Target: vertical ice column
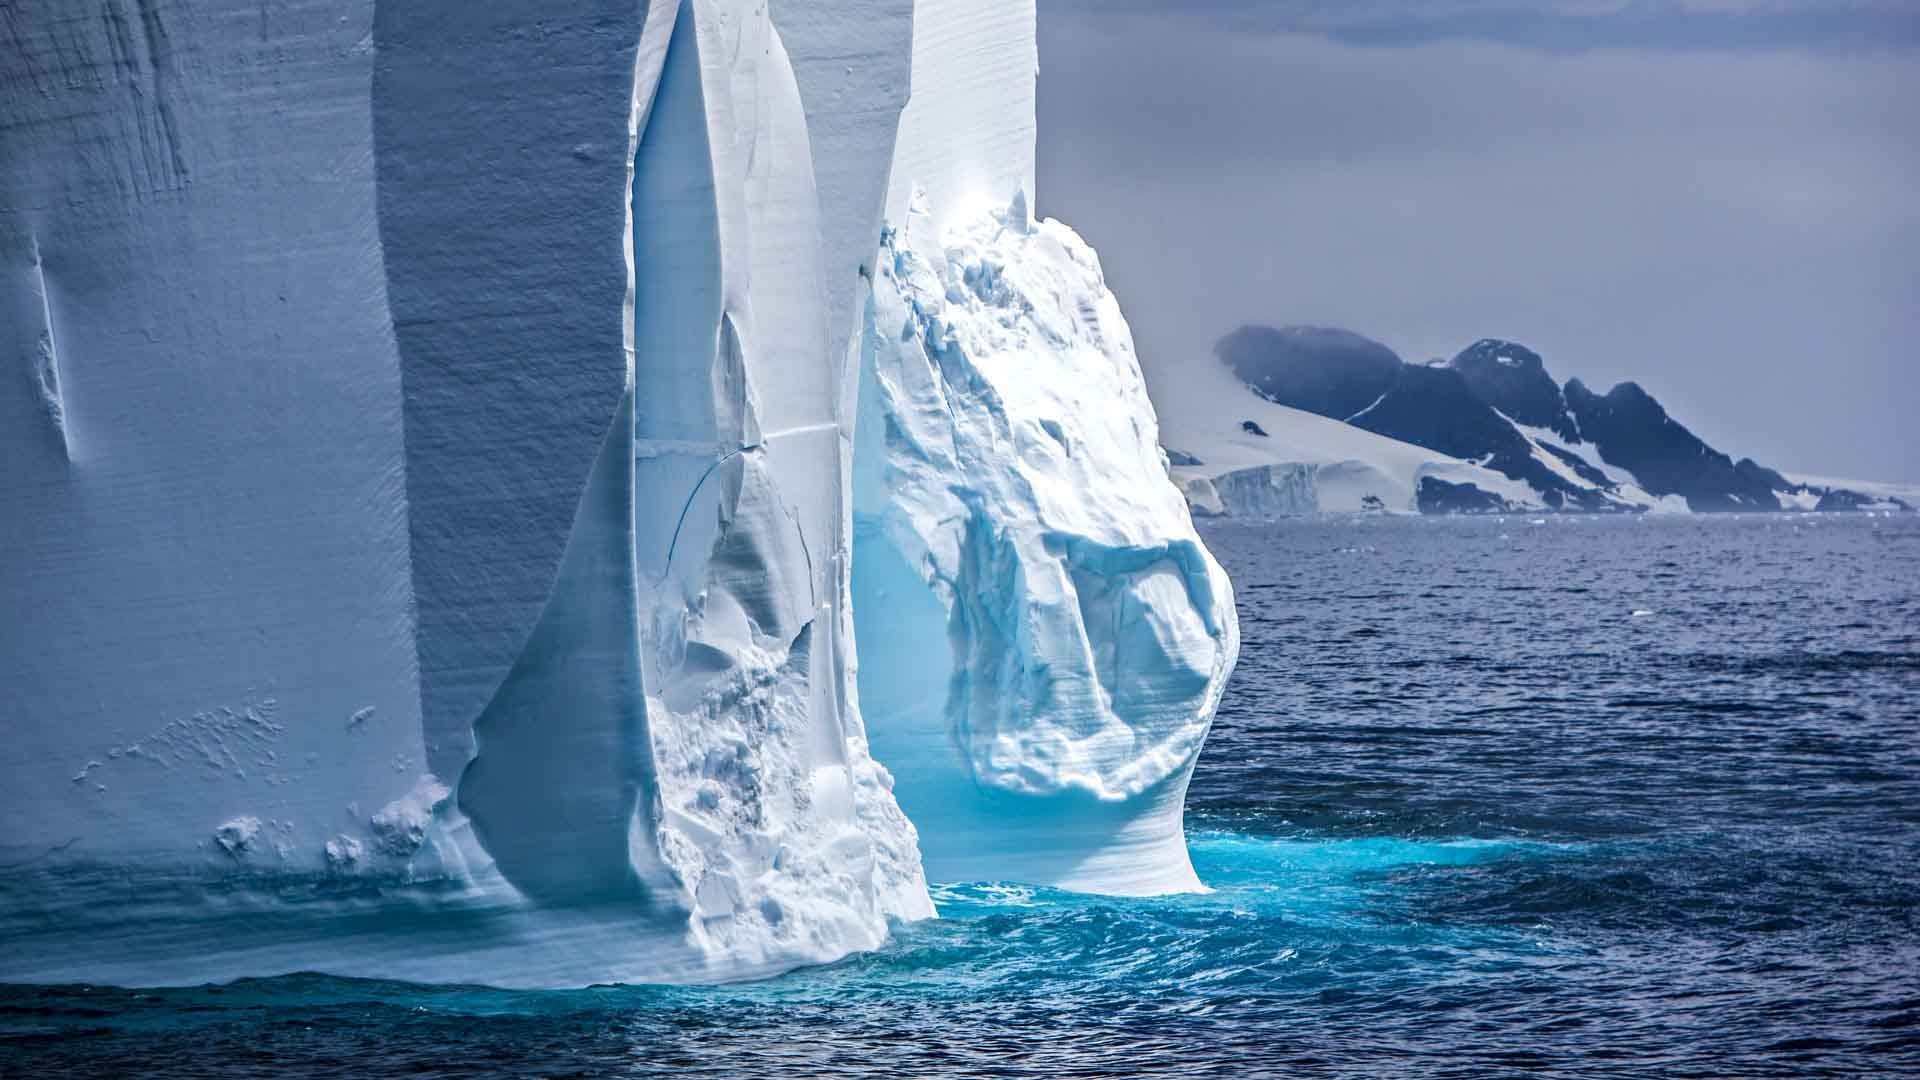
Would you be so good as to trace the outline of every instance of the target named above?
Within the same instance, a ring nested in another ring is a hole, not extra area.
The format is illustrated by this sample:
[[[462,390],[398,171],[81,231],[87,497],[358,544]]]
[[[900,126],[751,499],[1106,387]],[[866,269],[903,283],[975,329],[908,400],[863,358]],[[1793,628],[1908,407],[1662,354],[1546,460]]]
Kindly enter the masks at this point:
[[[902,117],[886,205],[887,221],[902,225],[916,193],[924,193],[924,211],[942,228],[950,215],[977,213],[990,206],[1005,207],[1017,191],[1033,192],[1036,127],[1035,95],[1038,63],[1035,0],[997,0],[992,4],[963,0],[919,0],[914,6],[911,97]]]
[[[405,399],[406,487],[418,614],[423,722],[435,773],[452,783],[474,751],[472,726],[515,664],[549,602],[598,455],[609,438],[630,383],[622,333],[626,278],[623,229],[635,49],[650,16],[631,0],[586,0],[559,14],[545,0],[495,0],[484,5],[447,0],[382,0],[372,26],[372,113],[380,234]]]
[[[529,0],[486,4],[382,3],[374,25],[373,123],[378,161],[380,224],[406,405],[406,477],[420,632],[423,728],[435,775],[456,789],[456,804],[495,867],[524,899],[543,905],[627,904],[639,921],[650,903],[672,908],[673,884],[651,849],[653,794],[638,664],[637,592],[633,568],[631,385],[622,332],[626,278],[623,229],[635,45],[647,28],[635,5],[597,0],[561,18]]]
[[[1195,534],[1183,499],[1169,479],[1129,331],[1089,249],[1059,222],[1031,223],[1018,197],[1010,208],[939,229],[918,211],[882,246],[866,332],[855,493],[855,602],[862,702],[872,724],[874,753],[898,778],[901,803],[918,827],[928,875],[935,880],[1009,879],[1115,893],[1150,893],[1197,888],[1181,829],[1186,784],[1237,652],[1237,629],[1228,579]]]
[[[1091,251],[1065,225],[1032,222],[1035,50],[1033,3],[987,4],[924,0],[915,9],[911,100],[903,116],[865,329],[855,463],[854,609],[860,653],[859,686],[876,756],[898,777],[901,803],[917,825],[930,878],[1006,878],[1110,892],[1145,893],[1197,887],[1181,832],[1185,786],[1238,648],[1228,581],[1194,532],[1183,500],[1168,478],[1130,334]]]
[[[844,367],[832,355],[819,207],[806,117],[785,47],[762,6],[700,0],[654,6],[673,20],[671,33],[643,44],[643,63],[657,53],[662,71],[639,130],[632,191],[636,556],[641,592],[642,658],[661,809],[659,848],[691,899],[693,937],[713,954],[745,967],[795,956],[822,959],[879,943],[888,918],[930,914],[913,834],[868,754],[846,678]]]
[[[856,4],[821,3],[816,0],[774,0],[770,12],[788,53],[806,117],[819,218],[829,355],[844,364],[857,341],[868,275],[880,232],[890,170],[894,159],[902,109],[908,104],[912,58],[915,0],[865,0]],[[840,372],[844,417],[854,414],[851,396],[857,383],[857,360]]]

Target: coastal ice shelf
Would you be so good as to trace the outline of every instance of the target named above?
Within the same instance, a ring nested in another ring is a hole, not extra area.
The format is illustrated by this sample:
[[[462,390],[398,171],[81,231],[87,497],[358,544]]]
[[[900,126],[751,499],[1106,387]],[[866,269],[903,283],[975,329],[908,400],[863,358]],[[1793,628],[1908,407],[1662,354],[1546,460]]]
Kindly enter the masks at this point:
[[[0,980],[183,983],[294,971],[520,986],[748,978],[879,946],[893,924],[932,916],[928,873],[1138,893],[1196,887],[1180,833],[1180,797],[1237,648],[1231,596],[1167,475],[1129,336],[1091,252],[1064,225],[1032,222],[1034,7],[939,0],[591,0],[559,10],[534,0],[92,6],[27,0],[9,40],[0,184],[0,330],[13,370],[0,384],[0,664],[10,739],[0,758]]]

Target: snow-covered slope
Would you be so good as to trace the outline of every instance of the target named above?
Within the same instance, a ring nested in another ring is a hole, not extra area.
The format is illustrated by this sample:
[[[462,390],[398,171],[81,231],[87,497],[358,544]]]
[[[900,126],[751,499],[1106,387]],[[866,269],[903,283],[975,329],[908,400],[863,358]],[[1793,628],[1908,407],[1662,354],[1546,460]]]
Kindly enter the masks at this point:
[[[1525,485],[1478,466],[1341,422],[1262,399],[1220,364],[1205,362],[1181,368],[1148,369],[1148,377],[1174,476],[1196,512],[1254,519],[1317,512],[1354,512],[1370,509],[1410,512],[1419,510],[1422,483],[1430,478],[1449,484],[1467,484],[1521,508],[1539,506],[1537,494]]]
[[[16,361],[0,392],[0,675],[9,740],[0,761],[0,979],[184,982],[297,970],[513,985],[742,978],[876,946],[894,921],[933,914],[910,805],[943,849],[981,833],[971,809],[897,787],[868,744],[913,767],[977,749],[979,800],[1006,790],[1101,811],[1045,818],[1065,862],[979,861],[969,872],[1130,890],[1190,886],[1176,799],[1233,656],[1231,600],[1159,469],[1150,407],[1136,386],[1089,419],[1061,418],[1091,457],[1002,460],[959,437],[944,481],[922,470],[902,507],[969,492],[1035,575],[1080,589],[1031,606],[1019,580],[968,563],[968,604],[1047,617],[1009,636],[1022,652],[996,654],[984,628],[957,668],[982,704],[953,729],[857,704],[855,618],[881,658],[862,670],[909,694],[947,690],[937,665],[885,652],[896,626],[854,593],[853,474],[864,326],[906,325],[901,272],[874,264],[887,210],[924,188],[955,221],[1032,184],[1033,7],[940,0],[645,0],[641,3],[422,0],[106,5],[30,0],[11,16],[0,111],[0,339]],[[1049,225],[1030,242],[1046,254],[1006,280],[1055,286],[1026,313],[954,302],[978,320],[967,356],[998,373],[1008,421],[1030,428],[1074,371],[1126,391],[1132,355],[1089,253]],[[1037,656],[1081,664],[1073,706],[1028,713]],[[991,328],[1026,317],[1034,328],[1113,335],[1012,350]],[[1015,490],[1105,490],[1080,518]],[[979,268],[1023,252],[982,243]]]
[[[1215,348],[1217,363],[1167,370],[1155,385],[1168,421],[1170,458],[1196,509],[1213,514],[1260,517],[1319,510],[1408,509],[1440,513],[1542,509],[1590,512],[1645,512],[1905,509],[1911,502],[1834,484],[1796,482],[1747,458],[1736,460],[1698,439],[1637,384],[1624,382],[1602,396],[1575,379],[1556,384],[1539,354],[1515,342],[1482,338],[1449,360],[1410,365],[1378,342],[1335,328],[1243,326],[1222,338]]]
[[[1920,485],[1851,480],[1798,474],[1788,474],[1788,479],[1808,490],[1799,494],[1799,501],[1789,509],[1813,509],[1818,507],[1821,498],[1831,492],[1857,493],[1863,500],[1853,508],[1883,511],[1912,511],[1920,508]]]

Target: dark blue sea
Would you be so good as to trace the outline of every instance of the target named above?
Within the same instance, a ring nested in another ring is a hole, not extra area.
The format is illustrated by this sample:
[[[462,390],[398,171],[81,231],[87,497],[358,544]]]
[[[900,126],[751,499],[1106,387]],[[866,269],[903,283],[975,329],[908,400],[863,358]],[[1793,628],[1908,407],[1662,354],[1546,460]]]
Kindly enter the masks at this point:
[[[1749,518],[1346,519],[1215,529],[1207,537],[1237,583],[1243,657],[1190,791],[1188,828],[1207,896],[1119,902],[986,882],[939,885],[940,920],[901,929],[883,952],[757,984],[703,989],[612,988],[535,994],[300,977],[156,992],[82,986],[0,989],[0,1072],[8,1076],[626,1076],[657,1075],[1010,1076],[1763,1077],[1920,1075],[1920,519],[1775,515]]]

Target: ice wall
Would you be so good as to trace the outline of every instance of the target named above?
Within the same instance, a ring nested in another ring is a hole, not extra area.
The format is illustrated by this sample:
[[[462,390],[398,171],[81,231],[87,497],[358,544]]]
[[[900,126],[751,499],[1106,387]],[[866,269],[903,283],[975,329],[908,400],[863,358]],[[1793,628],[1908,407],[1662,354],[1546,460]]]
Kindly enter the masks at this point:
[[[370,109],[372,4],[260,9],[255,5],[75,4],[36,0],[10,9],[0,47],[0,264],[0,350],[0,678],[7,740],[0,752],[0,864],[37,867],[59,857],[219,867],[215,830],[230,819],[258,818],[257,849],[301,851],[315,864],[352,803],[372,812],[407,793],[427,766],[416,659],[400,358],[386,297]]]
[[[917,193],[925,192],[922,209],[942,228],[950,215],[974,213],[990,203],[1003,208],[1016,190],[1033,193],[1036,128],[1035,92],[1038,63],[1035,0],[919,0],[915,7],[912,31],[912,94],[901,119],[886,206],[887,220],[902,224]]]
[[[1193,886],[1179,831],[1180,795],[1234,650],[1230,598],[1166,480],[1128,336],[1090,251],[1059,224],[1032,225],[1034,7],[939,0],[588,0],[559,7],[534,0],[23,0],[0,19],[0,455],[0,719],[0,979],[170,984],[298,970],[528,986],[749,977],[878,945],[893,921],[932,915],[913,809],[939,873],[1142,891]]]
[[[848,681],[846,429],[847,370],[827,326],[829,281],[845,286],[847,266],[829,275],[806,114],[783,38],[762,7],[688,4],[664,42],[643,41],[640,63],[664,65],[639,134],[633,188],[635,439],[638,574],[643,666],[662,814],[658,834],[662,857],[688,893],[696,938],[708,952],[748,963],[799,953],[813,959],[880,943],[887,918],[931,915],[912,832],[868,752]]]
[[[855,295],[874,240],[906,81],[911,11],[900,4],[781,9],[807,50],[797,66],[765,6],[737,0],[635,3],[207,3],[31,1],[6,20],[0,220],[9,375],[1,387],[0,668],[11,740],[0,758],[0,977],[170,982],[295,970],[528,985],[742,977],[875,945],[891,919],[930,914],[913,834],[868,752],[850,684],[847,523]]]

